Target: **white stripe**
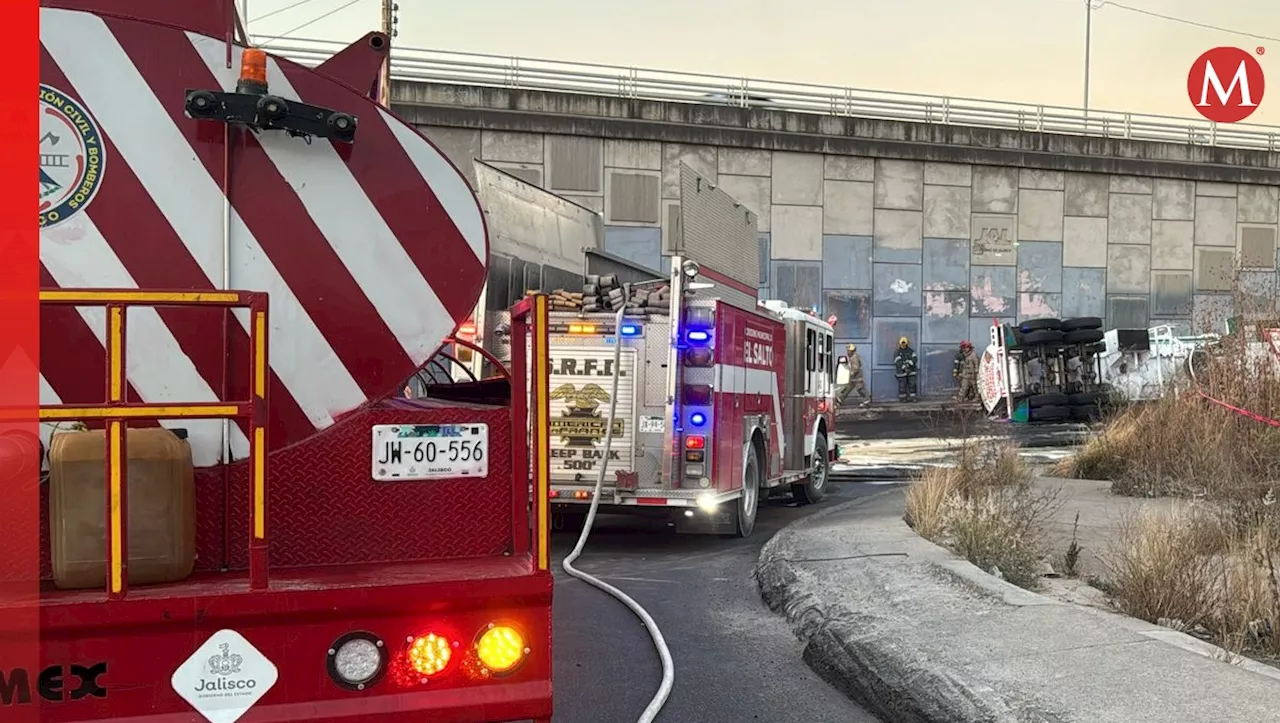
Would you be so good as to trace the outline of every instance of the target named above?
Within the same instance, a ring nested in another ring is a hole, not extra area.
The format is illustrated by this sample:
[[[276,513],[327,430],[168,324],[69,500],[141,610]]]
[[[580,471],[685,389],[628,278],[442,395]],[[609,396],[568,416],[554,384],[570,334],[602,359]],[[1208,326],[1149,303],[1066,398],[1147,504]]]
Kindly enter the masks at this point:
[[[773,412],[772,416],[780,451],[785,456],[786,446],[779,384],[776,372],[727,364],[717,364],[713,373],[716,380],[716,391],[733,393],[741,386],[743,393],[769,395],[772,401]]]
[[[127,377],[145,402],[218,402],[218,397],[184,352],[154,307],[138,307],[127,310],[126,349]],[[136,282],[121,263],[87,214],[82,212],[53,228],[41,232],[41,259],[59,287],[66,288],[137,288]],[[188,429],[194,463],[198,466],[217,464],[222,460],[220,420],[166,420],[161,422],[164,426]],[[106,310],[102,307],[78,307],[78,311],[101,344],[106,348]],[[232,446],[234,455],[248,455],[248,441],[238,427],[233,427]],[[106,373],[87,368],[84,373]]]
[[[487,264],[484,226],[480,208],[476,198],[464,178],[425,138],[383,109],[379,108],[385,122],[423,178],[431,188],[443,208],[482,264]]]
[[[101,18],[91,13],[41,8],[41,40],[144,186],[213,285],[221,287],[224,195]],[[362,391],[299,302],[234,208],[231,215],[232,286],[270,294],[271,310],[270,363],[306,415],[320,429],[333,424],[333,416],[353,409],[366,401]],[[248,312],[240,309],[235,316],[247,331]],[[171,104],[182,99],[166,99]]]
[[[256,138],[278,171],[292,187],[315,224],[414,363],[423,363],[436,351],[455,326],[442,303],[329,140],[314,138],[310,142],[278,132],[261,133]],[[231,69],[226,67],[226,44],[222,41],[188,32],[189,39],[225,92],[235,90],[243,48],[233,48]],[[288,100],[301,100],[273,58],[268,63],[268,86],[272,94]],[[427,244],[428,239],[421,238],[407,241]]]

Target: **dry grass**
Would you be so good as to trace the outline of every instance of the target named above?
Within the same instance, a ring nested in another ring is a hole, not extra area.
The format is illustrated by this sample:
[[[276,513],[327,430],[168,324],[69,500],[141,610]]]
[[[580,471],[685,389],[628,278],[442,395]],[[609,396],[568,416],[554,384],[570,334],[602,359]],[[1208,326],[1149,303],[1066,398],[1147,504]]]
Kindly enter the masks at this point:
[[[1019,456],[1017,446],[1006,443],[967,442],[958,449],[956,464],[952,467],[927,469],[907,491],[907,519],[919,534],[958,553],[983,570],[995,572],[1013,584],[1032,589],[1038,586],[1041,566],[1045,556],[1043,537],[1045,523],[1056,507],[1056,494],[1039,492],[1033,487],[1034,475]]]

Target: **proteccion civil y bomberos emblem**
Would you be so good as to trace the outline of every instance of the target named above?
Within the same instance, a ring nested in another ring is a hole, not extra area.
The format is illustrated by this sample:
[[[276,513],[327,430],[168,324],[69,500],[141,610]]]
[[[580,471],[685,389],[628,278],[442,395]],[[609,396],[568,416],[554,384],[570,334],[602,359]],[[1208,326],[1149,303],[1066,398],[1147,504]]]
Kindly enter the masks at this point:
[[[40,181],[39,224],[43,230],[63,222],[85,209],[93,199],[101,184],[106,161],[105,148],[99,126],[82,104],[74,100],[66,93],[48,85],[40,84]]]

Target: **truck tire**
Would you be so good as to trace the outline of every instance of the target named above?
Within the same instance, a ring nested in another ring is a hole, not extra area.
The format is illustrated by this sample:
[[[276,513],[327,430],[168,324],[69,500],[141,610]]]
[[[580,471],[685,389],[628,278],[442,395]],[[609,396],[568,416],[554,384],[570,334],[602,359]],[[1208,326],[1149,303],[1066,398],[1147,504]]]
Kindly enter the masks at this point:
[[[1068,406],[1055,406],[1037,407],[1030,410],[1029,419],[1034,422],[1040,422],[1061,421],[1071,417],[1071,411]]]
[[[1060,344],[1063,339],[1063,334],[1055,330],[1042,330],[1027,331],[1022,334],[1017,346],[1022,348],[1043,345],[1053,345]]]
[[[1104,337],[1103,332],[1098,329],[1082,329],[1063,333],[1063,342],[1067,344],[1093,344],[1102,341]]]
[[[829,476],[829,463],[827,459],[828,449],[827,439],[824,433],[818,432],[815,437],[815,441],[812,466],[808,482],[804,484],[795,484],[791,486],[794,498],[797,504],[802,506],[819,502],[824,498]]]
[[[1081,421],[1093,421],[1101,418],[1101,411],[1099,406],[1096,404],[1084,404],[1072,405],[1070,408],[1070,415],[1072,420]]]
[[[1071,406],[1089,405],[1094,406],[1098,405],[1101,395],[1096,392],[1082,392],[1070,395],[1069,402]]]
[[[1064,320],[1061,325],[1061,330],[1065,333],[1083,330],[1100,330],[1103,325],[1102,319],[1095,317],[1078,317]]]
[[[761,490],[762,477],[761,473],[762,467],[759,457],[759,449],[752,443],[747,454],[743,470],[743,485],[742,494],[738,500],[735,533],[737,537],[745,538],[751,535],[755,524]]]
[[[1019,325],[1019,330],[1025,333],[1037,331],[1057,331],[1061,329],[1062,324],[1061,320],[1054,318],[1039,318],[1026,320]]]
[[[1059,393],[1045,393],[1028,397],[1028,406],[1033,409],[1042,407],[1065,406],[1069,403],[1069,399],[1067,395]]]

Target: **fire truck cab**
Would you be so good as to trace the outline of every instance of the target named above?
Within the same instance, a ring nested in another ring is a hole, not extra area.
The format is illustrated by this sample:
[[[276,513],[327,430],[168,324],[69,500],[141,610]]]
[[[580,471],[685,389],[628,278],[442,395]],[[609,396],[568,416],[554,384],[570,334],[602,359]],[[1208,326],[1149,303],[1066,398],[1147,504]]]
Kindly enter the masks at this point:
[[[839,456],[831,438],[834,430],[834,333],[831,324],[779,301],[759,302],[753,289],[690,259],[674,257],[670,278],[649,283],[669,288],[669,306],[637,313],[552,311],[549,324],[551,501],[554,513],[575,514],[589,506],[602,463],[607,466],[600,502],[603,511],[667,516],[679,531],[751,535],[761,496],[789,489],[798,504],[817,503],[826,493],[830,462]],[[612,400],[608,391],[615,373],[619,378],[611,444],[603,448]]]

